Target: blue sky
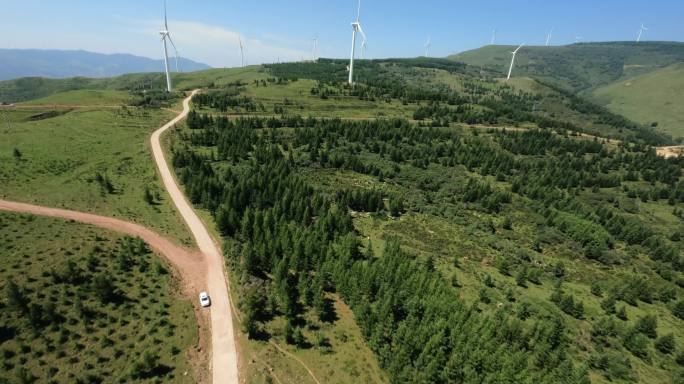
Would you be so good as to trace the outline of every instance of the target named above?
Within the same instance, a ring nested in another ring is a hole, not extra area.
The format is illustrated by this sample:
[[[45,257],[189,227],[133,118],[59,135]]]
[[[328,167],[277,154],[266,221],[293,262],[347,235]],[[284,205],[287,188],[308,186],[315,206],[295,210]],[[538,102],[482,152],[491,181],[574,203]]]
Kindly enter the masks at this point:
[[[362,0],[361,22],[368,39],[367,58],[420,56],[428,36],[432,39],[431,56],[443,56],[488,44],[493,29],[497,28],[497,43],[542,45],[549,29],[554,28],[552,44],[571,44],[578,35],[582,41],[634,40],[641,22],[649,28],[643,39],[648,40],[684,41],[684,0],[562,0],[477,1],[445,0],[406,1],[402,0]],[[350,48],[351,32],[350,22],[356,17],[356,0],[168,0],[169,30],[183,56],[218,67],[239,65],[238,35],[245,40],[248,64],[309,58],[311,54],[312,38],[318,35],[321,57],[348,57]],[[129,53],[156,58],[162,58],[162,51],[157,32],[162,25],[162,0],[104,0],[96,1],[74,0],[0,0],[0,48],[34,48],[79,49],[108,53]]]

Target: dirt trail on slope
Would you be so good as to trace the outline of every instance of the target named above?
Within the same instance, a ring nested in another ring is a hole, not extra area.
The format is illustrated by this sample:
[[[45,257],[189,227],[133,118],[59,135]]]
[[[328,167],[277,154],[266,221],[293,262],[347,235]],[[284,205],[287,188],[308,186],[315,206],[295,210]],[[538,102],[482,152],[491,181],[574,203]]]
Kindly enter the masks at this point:
[[[103,228],[143,239],[151,248],[162,255],[175,269],[181,281],[182,294],[192,300],[198,290],[205,285],[206,275],[206,265],[204,257],[199,252],[190,250],[178,245],[159,234],[141,225],[113,218],[77,211],[47,207],[18,202],[14,202],[0,199],[0,210],[20,213],[24,213],[70,220]],[[202,355],[202,350],[209,349],[207,334],[209,322],[208,316],[202,312],[194,300],[193,305],[200,330],[199,334],[198,347],[190,351],[191,362],[195,369],[199,382],[205,382],[206,375],[204,371],[209,360]]]
[[[684,155],[684,148],[683,144],[678,146],[677,146],[655,147],[658,155],[666,158],[677,157],[677,156]]]
[[[186,117],[189,111],[189,104],[191,99],[199,90],[195,90],[183,102],[183,111],[171,121],[153,133],[151,139],[153,155],[163,182],[174,203],[194,237],[198,246],[204,257],[206,264],[205,289],[211,297],[212,361],[213,384],[238,384],[238,372],[237,351],[234,333],[228,285],[224,271],[224,258],[219,246],[215,243],[203,223],[190,205],[176,182],[172,173],[166,161],[160,142],[160,138],[163,133]]]
[[[140,225],[114,218],[96,215],[82,212],[41,206],[4,200],[0,199],[0,210],[22,213],[28,213],[36,215],[61,218],[97,226],[141,238],[153,248],[167,258],[181,273],[184,287],[189,291],[195,290],[204,283],[206,266],[202,256],[192,252],[172,242],[159,234]]]

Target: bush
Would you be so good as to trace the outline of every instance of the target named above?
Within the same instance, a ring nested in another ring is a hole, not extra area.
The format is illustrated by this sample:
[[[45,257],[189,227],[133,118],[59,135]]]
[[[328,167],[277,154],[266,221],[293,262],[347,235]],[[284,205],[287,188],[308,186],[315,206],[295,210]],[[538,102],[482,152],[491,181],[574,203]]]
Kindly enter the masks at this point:
[[[655,315],[646,315],[639,318],[635,326],[635,330],[642,333],[650,338],[655,339],[657,336],[657,319]]]
[[[682,320],[684,320],[684,299],[681,299],[675,303],[672,308],[672,313],[677,317]]]
[[[635,329],[629,329],[623,338],[623,343],[626,348],[636,356],[642,358],[648,358],[648,353],[647,349],[648,345],[648,339],[641,333]]]
[[[675,340],[673,334],[669,333],[671,334],[664,335],[660,337],[655,341],[654,345],[657,350],[665,354],[671,354],[675,349]]]
[[[593,368],[603,371],[605,377],[610,380],[629,380],[631,377],[631,365],[628,357],[620,353],[610,351],[610,352],[594,354],[589,357],[589,365]]]

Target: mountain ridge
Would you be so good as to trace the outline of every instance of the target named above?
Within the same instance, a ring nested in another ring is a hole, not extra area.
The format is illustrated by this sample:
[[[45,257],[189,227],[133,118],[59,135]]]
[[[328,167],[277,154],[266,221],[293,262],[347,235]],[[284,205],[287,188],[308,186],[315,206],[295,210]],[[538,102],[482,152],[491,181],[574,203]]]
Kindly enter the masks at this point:
[[[126,53],[106,54],[80,50],[28,49],[6,49],[0,48],[0,60],[3,64],[0,68],[0,80],[8,80],[26,77],[40,77],[58,79],[77,77],[100,78],[113,77],[130,73],[163,72],[163,59],[158,60]],[[188,59],[180,57],[178,61],[180,70],[186,72],[191,72],[211,68],[211,66]],[[170,68],[175,71],[175,57],[170,57]]]

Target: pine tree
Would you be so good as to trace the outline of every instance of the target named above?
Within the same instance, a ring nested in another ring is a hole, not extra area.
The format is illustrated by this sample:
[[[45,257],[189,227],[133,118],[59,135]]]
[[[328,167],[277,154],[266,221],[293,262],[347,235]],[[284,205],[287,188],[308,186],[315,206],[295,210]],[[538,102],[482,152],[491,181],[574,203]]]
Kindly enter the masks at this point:
[[[8,306],[13,309],[23,311],[25,312],[28,308],[28,303],[23,291],[14,281],[10,279],[6,287],[6,294]]]

